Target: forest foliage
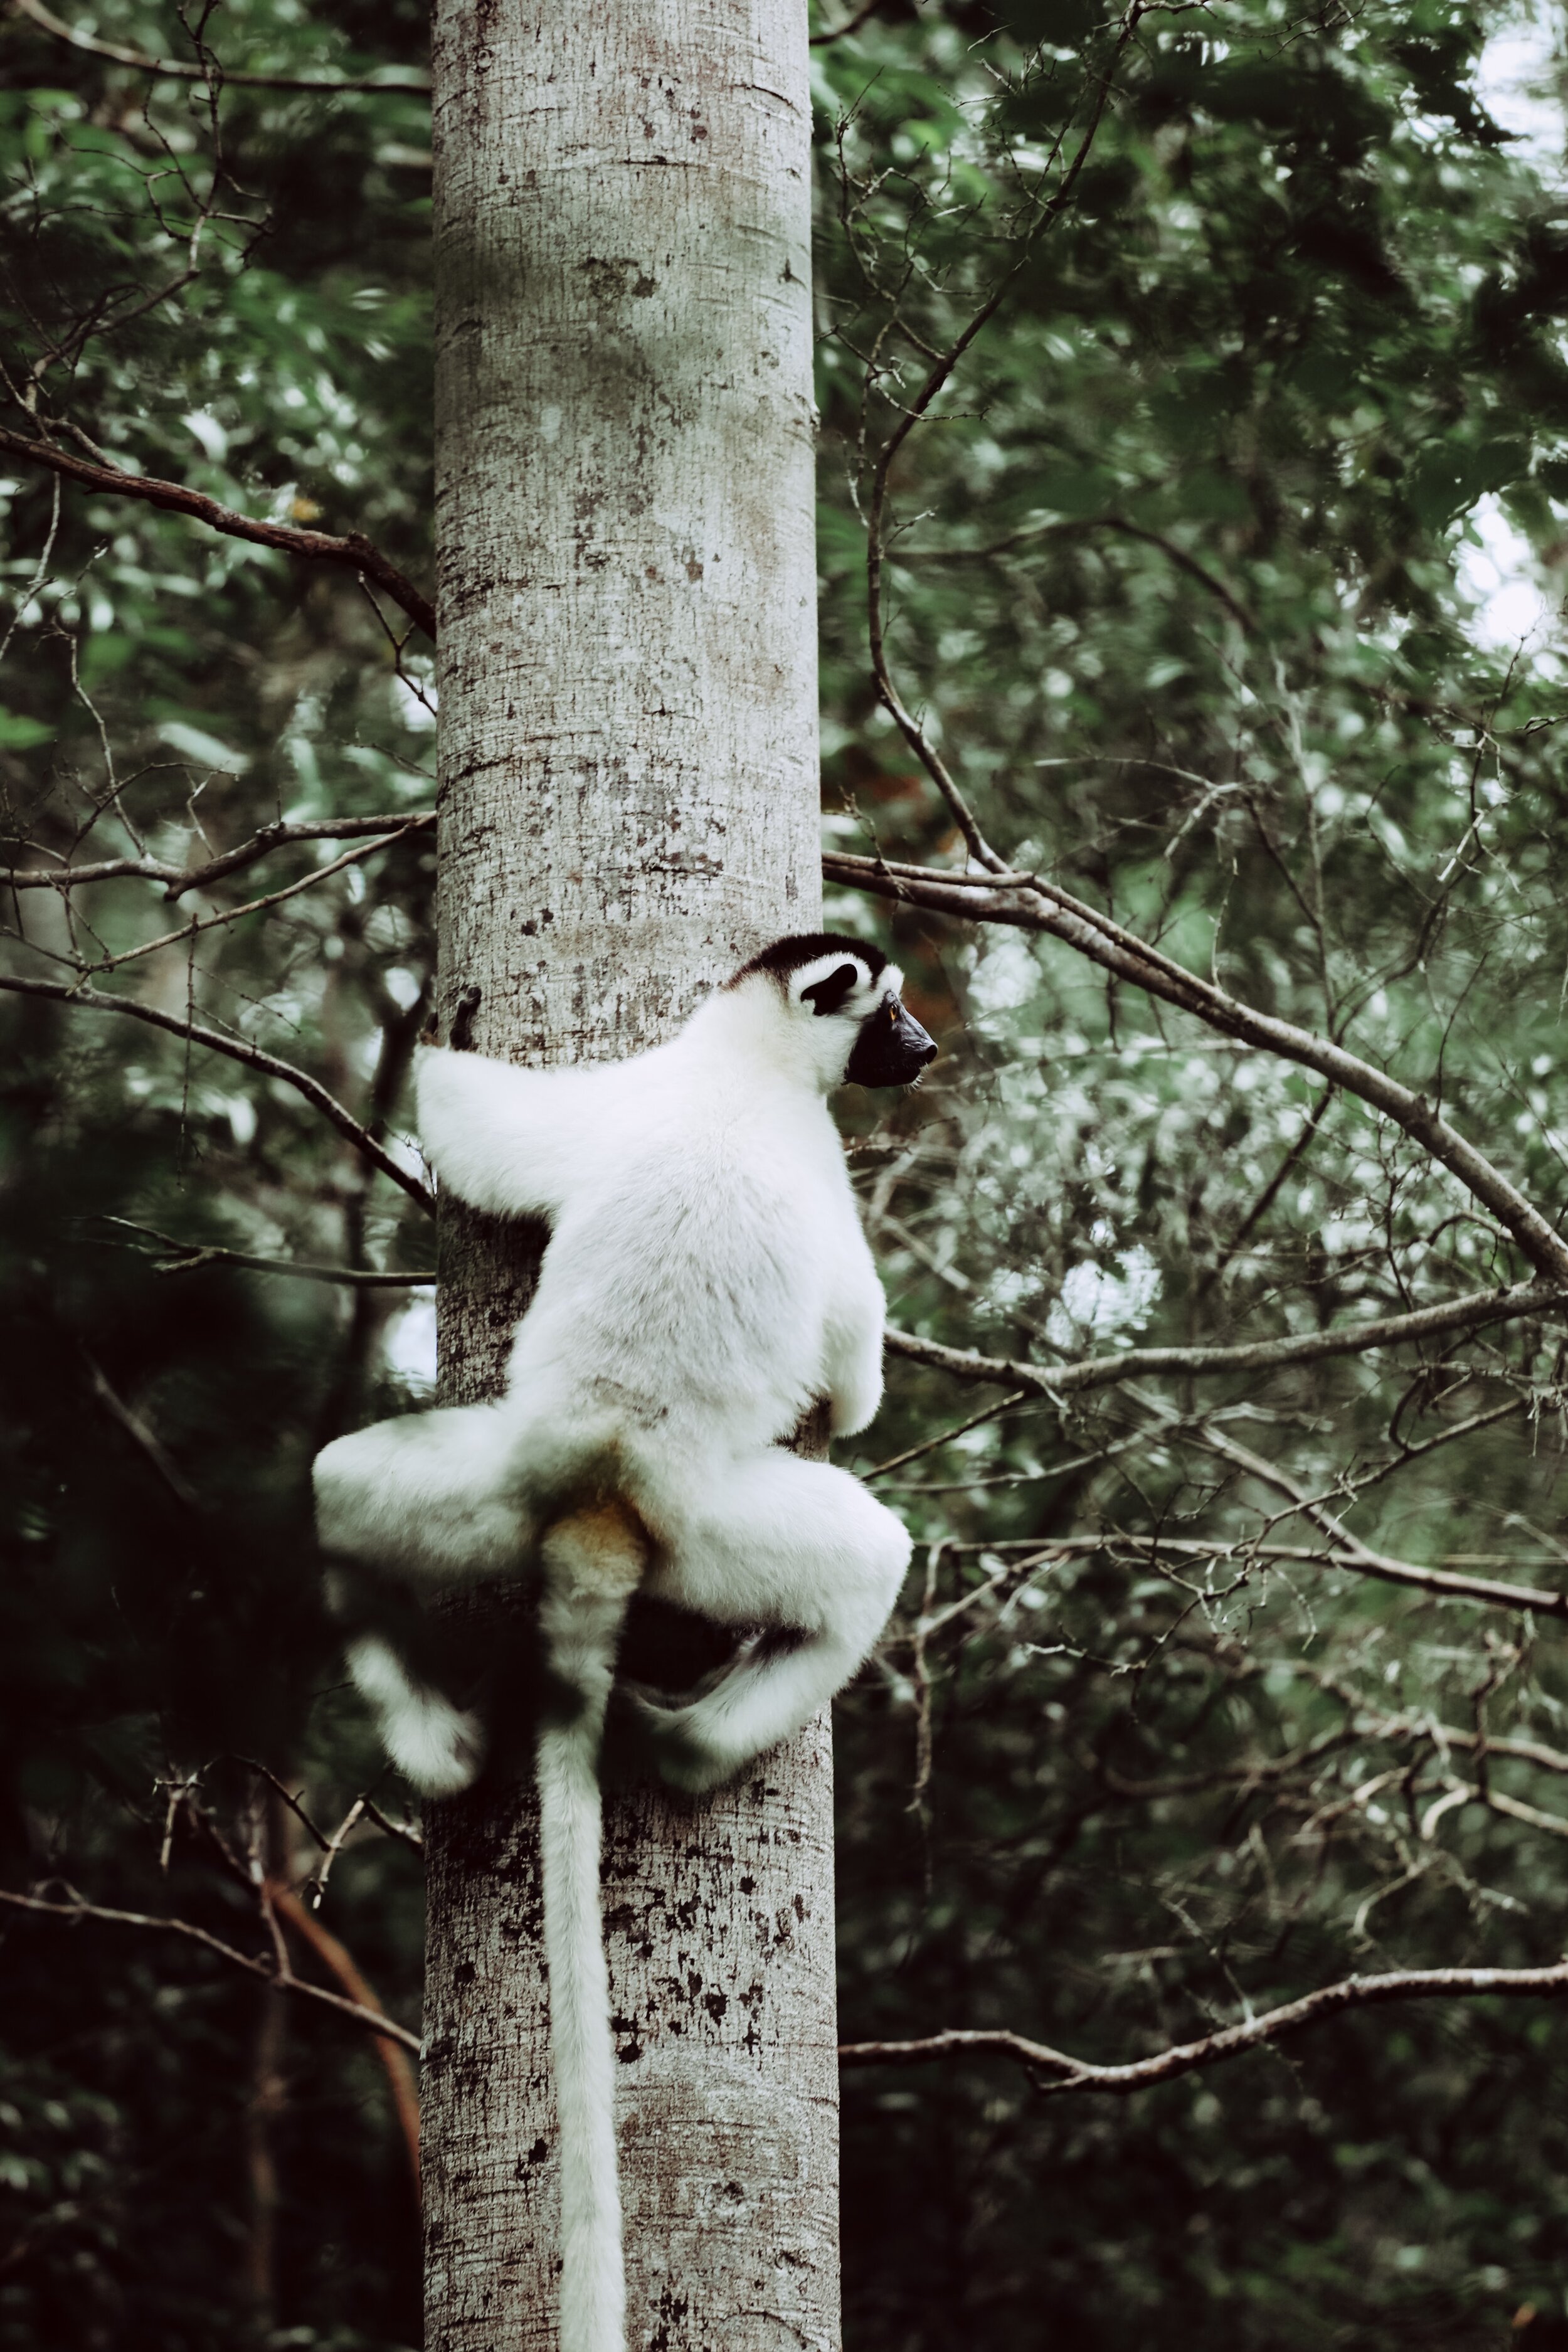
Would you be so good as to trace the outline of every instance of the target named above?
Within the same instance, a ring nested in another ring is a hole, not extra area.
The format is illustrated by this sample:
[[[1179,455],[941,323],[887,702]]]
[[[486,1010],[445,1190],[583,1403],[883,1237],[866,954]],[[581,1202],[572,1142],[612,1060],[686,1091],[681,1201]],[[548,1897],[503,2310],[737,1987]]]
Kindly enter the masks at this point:
[[[907,1101],[845,1104],[854,1168],[899,1331],[883,1415],[846,1457],[910,1518],[917,1568],[879,1658],[839,1708],[841,2017],[847,2044],[994,2027],[1105,2067],[1145,2059],[1359,1973],[1560,1963],[1568,1932],[1568,1540],[1560,1509],[1568,1153],[1564,570],[1568,563],[1568,195],[1552,26],[1483,0],[1165,0],[1122,16],[1093,0],[892,0],[816,26],[824,826],[831,920],[893,942],[943,1058]],[[93,36],[185,68],[156,75],[70,42],[27,0],[0,33],[3,563],[0,567],[0,1885],[184,1922],[268,1961],[264,1891],[300,1976],[417,2024],[421,1902],[411,1795],[383,1772],[321,1615],[303,1477],[327,1436],[430,1393],[432,1234],[404,1082],[432,979],[434,728],[429,645],[398,598],[287,536],[362,532],[407,581],[431,582],[426,24],[412,0],[241,0],[205,14],[106,0]],[[1568,2338],[1568,2030],[1559,1992],[1353,2005],[1289,2039],[1123,2094],[979,2053],[845,2073],[847,2340],[855,2352],[925,2352],[967,2328],[993,2347],[1538,2347]],[[0,2347],[416,2343],[417,2230],[393,2074],[361,2025],[152,1927],[14,1914],[1,1923]],[[82,467],[170,480],[276,530],[269,547],[153,505]],[[1357,1341],[1356,1326],[1428,1311],[1418,1336]],[[373,1285],[300,1278],[277,1266],[374,1270]]]

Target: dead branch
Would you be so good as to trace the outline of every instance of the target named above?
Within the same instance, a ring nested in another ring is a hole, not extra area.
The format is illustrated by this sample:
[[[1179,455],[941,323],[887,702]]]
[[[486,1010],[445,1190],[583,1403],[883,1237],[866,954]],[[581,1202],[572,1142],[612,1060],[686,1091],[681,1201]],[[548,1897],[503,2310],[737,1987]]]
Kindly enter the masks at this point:
[[[1107,2066],[1073,2057],[1006,2030],[951,2030],[908,2041],[840,2044],[840,2067],[921,2064],[957,2055],[1002,2055],[1023,2066],[1042,2095],[1089,2090],[1122,2096],[1223,2061],[1353,2009],[1413,1999],[1505,1994],[1547,1998],[1568,1990],[1568,1960],[1532,1969],[1447,1969],[1394,1972],[1373,1977],[1352,1976],[1252,2019],[1131,2063]]]
[[[0,448],[31,464],[40,466],[94,492],[131,498],[195,519],[226,534],[297,557],[344,566],[374,582],[434,643],[436,633],[435,605],[362,533],[338,536],[300,526],[256,521],[185,486],[92,462],[47,443],[0,425]]]
[[[419,2038],[376,2009],[310,1983],[265,1959],[245,1954],[195,1923],[90,1904],[76,1899],[59,1903],[0,1888],[0,1903],[20,1911],[72,1924],[89,1920],[173,1934],[195,1943],[237,1968],[275,1988],[325,2005],[382,2038],[390,2038],[417,2055],[420,2049]]]
[[[328,1090],[308,1074],[248,1043],[128,998],[104,995],[89,987],[0,975],[0,990],[84,1008],[121,1013],[218,1053],[290,1086],[365,1158],[431,1215],[435,1210],[434,1196],[419,1180],[402,1168]]]

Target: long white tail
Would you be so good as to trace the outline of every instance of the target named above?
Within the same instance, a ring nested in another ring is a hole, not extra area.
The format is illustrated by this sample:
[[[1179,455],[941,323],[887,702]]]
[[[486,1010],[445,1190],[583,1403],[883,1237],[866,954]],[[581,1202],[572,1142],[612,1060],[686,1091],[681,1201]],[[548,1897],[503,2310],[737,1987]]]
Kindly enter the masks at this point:
[[[551,1669],[576,1705],[542,1726],[537,1752],[545,1947],[548,1965],[552,2048],[559,2126],[562,2274],[560,2352],[625,2352],[625,2299],[620,2206],[613,2107],[614,2061],[600,1895],[602,1809],[597,1759],[625,1611],[647,1564],[647,1540],[635,1517],[616,1505],[576,1511],[550,1529],[542,1546],[541,1633]]]

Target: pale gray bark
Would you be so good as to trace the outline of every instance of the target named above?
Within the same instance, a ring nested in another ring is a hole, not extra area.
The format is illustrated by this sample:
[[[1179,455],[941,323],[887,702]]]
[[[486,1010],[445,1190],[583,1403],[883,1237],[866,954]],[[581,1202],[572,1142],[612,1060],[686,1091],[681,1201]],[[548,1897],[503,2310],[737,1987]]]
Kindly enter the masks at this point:
[[[575,8],[439,0],[435,35],[443,1022],[476,987],[471,1038],[479,1050],[546,1062],[623,1055],[663,1035],[757,944],[818,923],[806,42],[804,0],[595,0]],[[674,2352],[838,2343],[830,1748],[822,1725],[712,1802],[674,1804],[650,1791],[610,1808],[605,1870],[628,2253],[629,2343]],[[431,2352],[528,2352],[554,2339],[554,2130],[531,1803],[432,1807],[426,2103]],[[454,1399],[489,1391],[531,1279],[527,1237],[479,1219],[447,1217],[443,1237],[443,1385]]]

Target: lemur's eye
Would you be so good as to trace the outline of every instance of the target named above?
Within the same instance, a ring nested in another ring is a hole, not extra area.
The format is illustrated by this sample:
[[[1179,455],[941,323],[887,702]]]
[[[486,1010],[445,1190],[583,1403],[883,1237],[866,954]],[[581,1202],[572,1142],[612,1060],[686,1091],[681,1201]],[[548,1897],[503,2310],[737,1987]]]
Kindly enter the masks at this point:
[[[899,999],[890,996],[886,1002],[886,1011],[889,1024],[896,1024],[900,1009]]]

